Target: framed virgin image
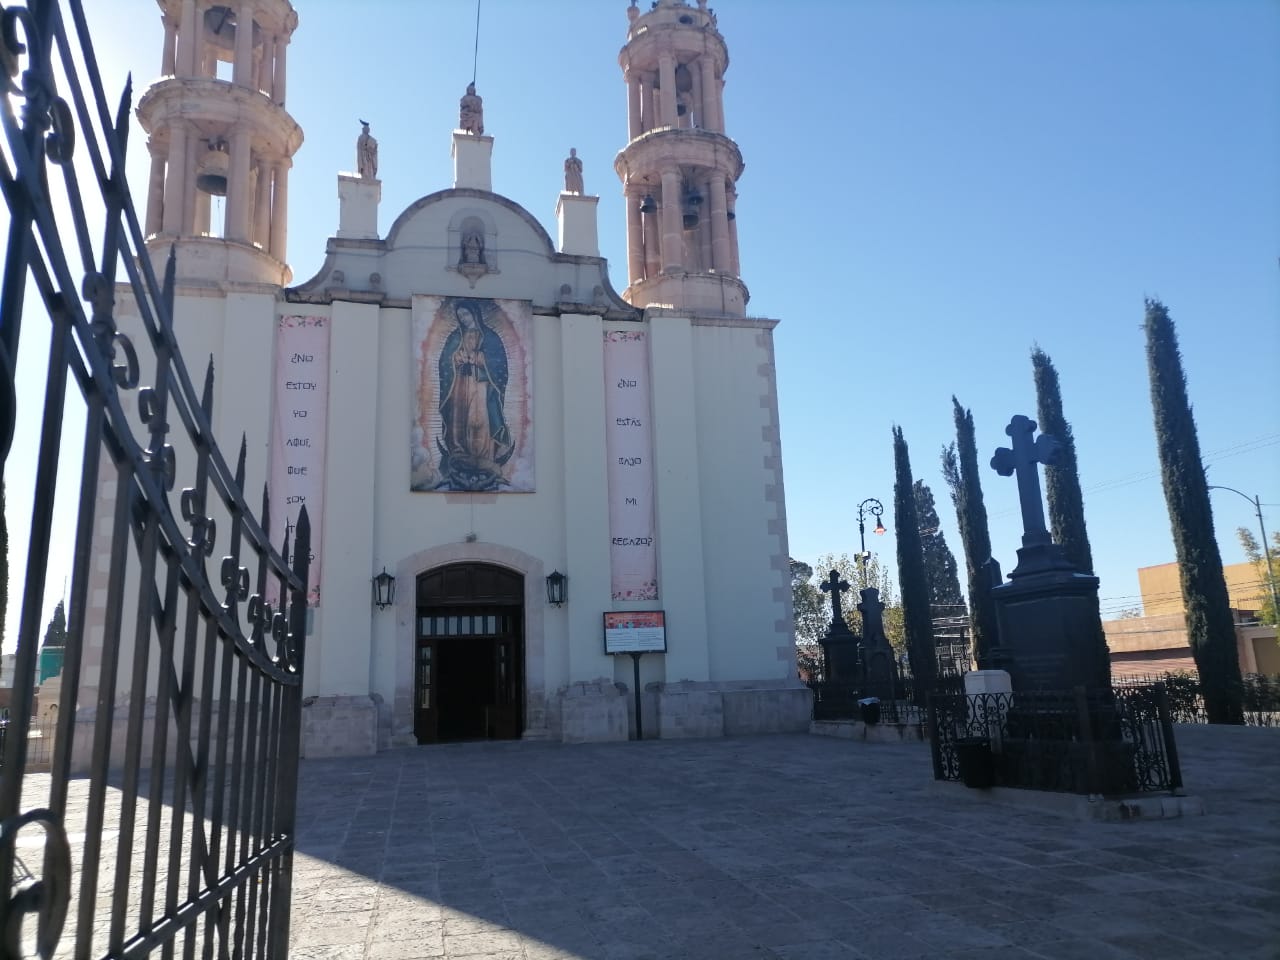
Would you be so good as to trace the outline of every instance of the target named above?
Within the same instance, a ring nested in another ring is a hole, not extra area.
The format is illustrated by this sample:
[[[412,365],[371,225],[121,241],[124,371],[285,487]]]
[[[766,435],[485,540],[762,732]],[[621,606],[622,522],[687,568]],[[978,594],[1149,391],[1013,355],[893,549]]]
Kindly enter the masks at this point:
[[[665,611],[624,611],[620,612],[604,612],[603,617],[605,654],[621,654],[655,652],[666,652]]]

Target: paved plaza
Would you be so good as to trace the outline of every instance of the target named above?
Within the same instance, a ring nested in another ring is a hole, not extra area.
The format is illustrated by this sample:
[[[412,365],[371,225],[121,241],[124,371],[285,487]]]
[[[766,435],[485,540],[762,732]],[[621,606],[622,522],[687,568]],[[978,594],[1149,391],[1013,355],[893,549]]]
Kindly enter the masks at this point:
[[[1120,824],[1080,821],[1032,808],[988,804],[933,786],[927,744],[872,744],[804,735],[595,745],[494,742],[401,749],[369,758],[303,762],[292,940],[294,960],[402,960],[469,957],[478,960],[586,960],[948,958],[1103,960],[1110,958],[1280,958],[1280,730],[1178,727],[1187,792],[1204,798],[1207,816]]]

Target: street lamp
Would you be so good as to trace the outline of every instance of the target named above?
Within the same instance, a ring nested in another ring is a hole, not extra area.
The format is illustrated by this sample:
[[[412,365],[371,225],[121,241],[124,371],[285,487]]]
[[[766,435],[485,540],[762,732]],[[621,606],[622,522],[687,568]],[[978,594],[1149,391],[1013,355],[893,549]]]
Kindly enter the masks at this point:
[[[862,569],[862,578],[865,584],[867,577],[867,566],[870,555],[865,546],[865,517],[869,514],[875,518],[876,525],[873,531],[876,535],[883,535],[886,531],[881,519],[884,509],[882,503],[876,498],[867,498],[858,505],[857,510],[860,541],[860,552],[858,556]]]
[[[1247,500],[1254,508],[1259,523],[1263,550],[1267,572],[1267,578],[1273,604],[1273,609],[1280,614],[1280,600],[1278,596],[1277,585],[1261,509],[1260,496],[1250,497],[1237,489],[1222,485],[1210,485],[1206,489],[1218,489],[1233,492]]]

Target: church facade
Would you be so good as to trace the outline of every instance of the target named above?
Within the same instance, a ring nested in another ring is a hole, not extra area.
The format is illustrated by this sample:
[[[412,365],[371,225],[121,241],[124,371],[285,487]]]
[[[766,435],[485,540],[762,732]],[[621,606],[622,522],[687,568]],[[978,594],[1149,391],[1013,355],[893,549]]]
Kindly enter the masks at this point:
[[[357,170],[338,176],[338,226],[318,275],[294,285],[284,238],[289,168],[303,132],[284,109],[286,52],[298,20],[287,0],[245,0],[218,23],[199,17],[195,0],[161,0],[166,26],[165,73],[138,102],[153,159],[145,222],[155,262],[176,251],[175,329],[187,359],[213,357],[215,430],[224,445],[243,432],[248,452],[246,490],[267,488],[273,543],[306,507],[313,531],[311,614],[306,641],[304,755],[358,755],[402,745],[488,737],[581,741],[700,736],[807,729],[810,695],[796,678],[772,320],[748,317],[738,260],[735,198],[743,158],[723,127],[724,41],[706,4],[661,0],[643,14],[633,3],[621,56],[631,134],[614,164],[627,200],[628,286],[617,294],[597,246],[596,198],[583,192],[581,162],[568,157],[554,236],[492,182],[482,99],[469,87],[452,137],[454,183],[427,193],[380,230],[377,143],[366,126],[357,143]],[[210,196],[225,196],[225,222],[210,223]],[[218,60],[232,63],[232,81],[216,79]]]

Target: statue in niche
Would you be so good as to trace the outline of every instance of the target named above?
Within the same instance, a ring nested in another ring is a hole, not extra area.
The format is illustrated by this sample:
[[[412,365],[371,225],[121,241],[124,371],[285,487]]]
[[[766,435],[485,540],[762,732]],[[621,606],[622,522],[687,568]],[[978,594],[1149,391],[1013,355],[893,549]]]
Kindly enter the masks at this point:
[[[480,231],[473,228],[463,233],[461,240],[461,254],[459,265],[473,264],[480,265],[485,264],[484,238]]]
[[[476,94],[474,82],[468,84],[465,95],[460,99],[460,110],[459,129],[469,134],[480,136],[484,134],[483,117],[483,102],[481,97]]]
[[[577,157],[576,148],[571,148],[569,157],[564,162],[565,192],[581,195],[584,191],[583,166],[581,159]]]
[[[362,132],[357,141],[356,147],[358,176],[363,179],[376,179],[378,168],[378,142],[370,133],[370,127],[367,121],[360,120],[362,127]]]

